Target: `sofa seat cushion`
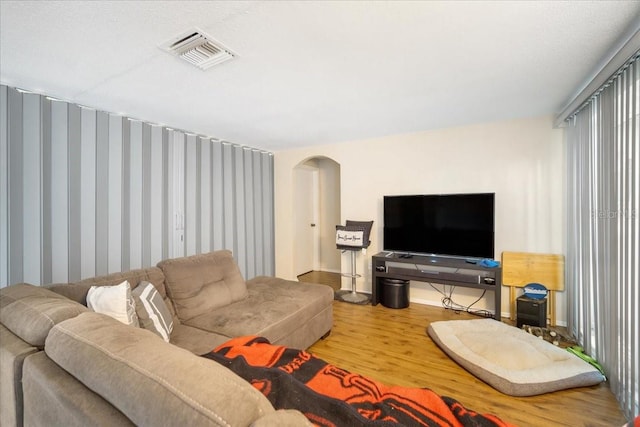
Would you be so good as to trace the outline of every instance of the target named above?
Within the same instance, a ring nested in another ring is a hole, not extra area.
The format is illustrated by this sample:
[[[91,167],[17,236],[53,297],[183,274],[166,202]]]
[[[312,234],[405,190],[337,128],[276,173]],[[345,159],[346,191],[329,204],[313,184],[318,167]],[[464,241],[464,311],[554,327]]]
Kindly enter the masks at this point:
[[[161,261],[158,266],[164,272],[168,295],[173,302],[178,318],[182,321],[188,320],[243,299],[247,297],[247,288],[238,266],[233,257],[231,252],[227,250],[222,250],[203,254]]]
[[[85,306],[62,296],[48,289],[24,283],[21,283],[0,289],[0,322],[16,335],[29,344],[41,349],[44,345],[45,339],[51,328],[60,322],[76,316],[88,310]]]
[[[45,351],[50,358],[87,387],[111,403],[136,425],[179,425],[183,426],[236,425],[247,425],[274,410],[264,395],[225,367],[165,342],[150,331],[125,325],[107,316],[97,313],[89,312],[59,324],[52,329],[46,341]]]
[[[229,337],[182,324],[177,324],[174,328],[171,334],[170,343],[187,350],[197,355],[206,354],[227,341]]]
[[[210,311],[188,321],[184,324],[231,337],[250,335],[262,336],[275,343],[281,343],[283,338],[304,325],[332,304],[334,295],[331,287],[324,285],[296,282],[272,277],[260,276],[247,282],[248,295],[246,299]]]

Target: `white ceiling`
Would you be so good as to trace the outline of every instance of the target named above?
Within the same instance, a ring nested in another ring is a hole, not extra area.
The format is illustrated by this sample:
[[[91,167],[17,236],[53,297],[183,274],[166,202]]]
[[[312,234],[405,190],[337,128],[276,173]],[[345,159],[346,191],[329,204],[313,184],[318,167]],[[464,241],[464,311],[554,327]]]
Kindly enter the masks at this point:
[[[126,1],[0,1],[0,81],[4,84],[39,92],[73,102],[265,150],[277,150],[486,122],[558,113],[640,25],[640,1],[434,1],[412,2],[361,1],[347,2],[311,1]],[[161,50],[158,46],[196,26],[239,54],[236,59],[203,71]]]

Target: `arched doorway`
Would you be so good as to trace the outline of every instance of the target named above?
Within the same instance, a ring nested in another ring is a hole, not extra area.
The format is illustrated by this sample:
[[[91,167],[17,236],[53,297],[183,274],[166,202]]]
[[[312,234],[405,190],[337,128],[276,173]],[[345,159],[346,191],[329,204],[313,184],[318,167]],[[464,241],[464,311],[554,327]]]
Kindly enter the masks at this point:
[[[341,214],[340,203],[340,165],[332,159],[320,156],[307,159],[296,166],[293,171],[294,237],[294,272],[296,276],[312,271],[339,273],[341,266],[341,256],[335,245],[335,225],[340,223]]]

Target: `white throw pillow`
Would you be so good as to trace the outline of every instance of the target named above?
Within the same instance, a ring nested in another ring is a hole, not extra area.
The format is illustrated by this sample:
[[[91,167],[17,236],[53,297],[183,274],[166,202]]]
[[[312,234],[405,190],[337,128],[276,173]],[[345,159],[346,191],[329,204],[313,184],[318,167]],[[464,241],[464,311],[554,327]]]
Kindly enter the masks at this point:
[[[135,303],[131,291],[130,283],[126,280],[118,285],[112,286],[92,286],[89,290],[87,296],[87,304],[88,308],[96,312],[108,315],[126,324],[138,327],[139,323],[135,308]]]
[[[162,297],[158,292],[154,285],[146,281],[142,281],[132,292],[135,302],[135,306],[141,327],[149,330],[155,333],[161,337],[167,342],[169,342],[171,333],[173,329],[173,318],[169,310]]]

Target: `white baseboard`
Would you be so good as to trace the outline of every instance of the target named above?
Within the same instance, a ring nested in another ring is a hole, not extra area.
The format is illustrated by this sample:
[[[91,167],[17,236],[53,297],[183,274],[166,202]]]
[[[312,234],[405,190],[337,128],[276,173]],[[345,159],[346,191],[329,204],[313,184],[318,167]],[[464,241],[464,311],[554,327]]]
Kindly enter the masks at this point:
[[[442,307],[442,305],[441,301],[437,301],[429,300],[418,298],[410,298],[410,302],[426,305],[438,307]],[[564,321],[557,321],[557,326],[566,327],[568,322]],[[508,318],[510,317],[510,313],[508,312],[501,312],[501,317],[504,318]],[[493,313],[495,312],[491,310],[490,310],[486,310]]]
[[[444,308],[441,301],[440,300],[436,301],[423,299],[419,298],[410,298],[410,302],[412,302],[420,304]],[[509,313],[507,312],[508,313],[501,312],[501,317],[509,317]],[[494,314],[495,314],[495,312],[491,310],[485,310]]]

